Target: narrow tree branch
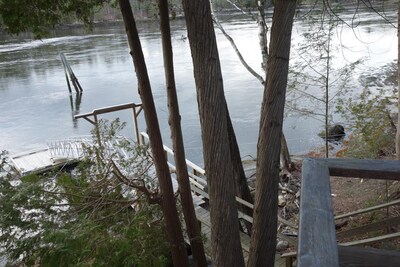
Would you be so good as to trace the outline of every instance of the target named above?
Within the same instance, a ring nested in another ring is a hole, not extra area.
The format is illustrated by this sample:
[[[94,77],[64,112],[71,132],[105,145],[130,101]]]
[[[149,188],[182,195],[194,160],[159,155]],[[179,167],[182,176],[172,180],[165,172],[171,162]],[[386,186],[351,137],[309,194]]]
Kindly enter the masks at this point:
[[[226,33],[226,32],[216,16],[215,15],[212,5],[212,1],[209,2],[211,2],[210,7],[211,5],[212,17],[215,24],[220,30],[226,38],[231,44],[240,61],[247,70],[256,78],[263,84],[265,82],[261,75],[258,74],[255,70],[250,67],[244,59],[241,53],[237,47],[236,44],[230,35]]]

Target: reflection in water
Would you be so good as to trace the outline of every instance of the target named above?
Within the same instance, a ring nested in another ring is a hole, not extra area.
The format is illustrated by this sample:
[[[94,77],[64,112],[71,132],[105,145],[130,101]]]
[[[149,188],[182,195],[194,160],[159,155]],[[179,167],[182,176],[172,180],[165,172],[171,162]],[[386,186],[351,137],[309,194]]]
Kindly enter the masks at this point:
[[[80,107],[83,93],[81,92],[77,92],[75,96],[75,101],[73,101],[73,95],[71,94],[69,95],[70,101],[71,110],[73,125],[74,128],[78,128],[78,121],[75,117],[76,114],[77,116],[80,112]]]
[[[0,36],[0,117],[0,149],[6,149],[13,153],[42,146],[49,140],[65,138],[89,133],[92,126],[88,123],[79,123],[70,117],[81,112],[88,112],[97,108],[131,102],[140,102],[137,92],[137,84],[124,29],[119,23],[108,27],[95,28],[93,32],[88,33],[81,29],[67,29],[53,32],[51,38],[38,41],[32,40],[26,35],[19,38]],[[263,88],[261,84],[243,68],[229,42],[216,30],[223,74],[226,97],[241,150],[242,155],[255,155],[258,135],[258,125]],[[367,14],[356,30],[343,27],[333,41],[347,48],[334,55],[341,59],[334,63],[337,67],[347,60],[352,61],[362,58],[366,58],[362,66],[355,70],[351,82],[356,90],[362,89],[358,81],[358,76],[370,66],[382,66],[396,58],[396,30],[387,25],[376,15]],[[187,35],[184,25],[184,20],[174,20],[172,26],[172,35],[177,89],[182,117],[182,125],[187,157],[197,163],[202,164],[201,147],[201,138],[191,57],[188,41],[181,38]],[[164,142],[170,146],[170,134],[169,130],[160,36],[158,23],[138,22],[140,33]],[[317,134],[323,124],[309,118],[290,113],[285,118],[284,128],[291,154],[302,153],[311,148],[323,144]],[[258,27],[253,21],[236,17],[224,23],[226,30],[236,42],[244,57],[253,68],[261,73],[261,63],[258,42]],[[85,99],[79,94],[70,95],[65,84],[65,76],[59,56],[61,52],[65,53],[85,92]],[[298,18],[293,29],[293,47],[300,42],[303,34],[309,30],[309,22]],[[117,116],[128,123],[132,123],[132,115],[129,111],[107,115],[106,119],[112,119]],[[130,127],[125,134],[133,138],[134,132]],[[291,63],[296,62],[296,54],[293,49]],[[141,130],[144,130],[144,120],[140,119]],[[368,45],[358,40],[368,41]],[[394,11],[391,17],[396,18]]]

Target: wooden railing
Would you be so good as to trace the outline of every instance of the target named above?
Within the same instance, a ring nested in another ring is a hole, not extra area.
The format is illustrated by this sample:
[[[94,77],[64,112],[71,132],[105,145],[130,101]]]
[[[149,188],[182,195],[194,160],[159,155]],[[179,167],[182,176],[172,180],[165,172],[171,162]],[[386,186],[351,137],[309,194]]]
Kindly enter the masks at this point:
[[[186,159],[186,163],[188,170],[191,187],[192,192],[203,197],[209,201],[209,196],[207,192],[207,188],[206,173],[204,169],[192,162]],[[174,154],[173,150],[168,147],[164,145],[164,149],[169,166],[171,170],[175,171],[175,165],[172,163]],[[238,218],[246,221],[252,224],[254,219],[238,210]],[[239,205],[243,205],[253,210],[254,205],[236,196],[236,200]],[[299,228],[294,224],[278,216],[278,220],[279,222],[292,228],[293,229]],[[149,138],[147,134],[141,131],[142,143],[148,142]],[[278,234],[278,238],[279,237],[286,240],[290,239],[281,234]],[[293,244],[293,239],[289,241]]]
[[[91,112],[77,115],[74,116],[75,119],[82,118],[89,122],[95,126],[97,127],[98,121],[98,115],[129,109],[132,109],[133,115],[133,121],[136,140],[139,144],[140,142],[138,122],[138,117],[140,114],[142,110],[142,105],[141,103],[135,104],[137,103],[127,103],[125,104],[111,106],[103,108],[96,109]],[[93,117],[93,120],[90,118]]]
[[[357,263],[362,255],[374,255],[373,259],[380,265],[367,265],[370,266],[394,266],[386,264],[400,263],[400,258],[397,253],[384,251],[382,254],[374,250],[373,254],[370,250],[356,249],[353,257],[350,251],[354,248],[338,247],[336,239],[336,234],[331,195],[330,184],[330,176],[378,179],[391,180],[400,180],[400,161],[378,160],[338,159],[304,159],[303,163],[300,210],[300,215],[297,266],[301,267],[318,266],[338,266],[344,258],[346,262],[340,266],[364,266]],[[353,212],[336,218],[342,218],[357,214]],[[392,237],[400,237],[399,233],[394,233]],[[346,264],[352,264],[353,260],[355,265],[343,265]],[[387,258],[388,253],[392,256]],[[349,243],[344,245],[354,245]],[[339,250],[340,252],[340,262],[339,259]]]

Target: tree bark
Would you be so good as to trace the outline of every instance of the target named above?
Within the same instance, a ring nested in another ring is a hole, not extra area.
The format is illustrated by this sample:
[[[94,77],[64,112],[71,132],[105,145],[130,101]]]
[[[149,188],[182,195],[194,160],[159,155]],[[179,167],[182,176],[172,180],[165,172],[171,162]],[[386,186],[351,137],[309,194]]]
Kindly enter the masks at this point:
[[[168,100],[169,118],[169,122],[174,153],[174,157],[176,168],[176,173],[178,182],[182,208],[187,231],[195,262],[195,266],[200,267],[207,266],[203,243],[201,237],[201,233],[194,208],[187,168],[181,127],[179,107],[174,75],[173,58],[173,53],[171,41],[171,36],[169,20],[168,0],[159,0],[160,24],[162,40],[164,64],[167,92]]]
[[[293,168],[292,163],[289,152],[287,143],[283,132],[282,130],[281,145],[280,158],[280,162],[282,170],[288,172],[292,171]]]
[[[265,16],[266,0],[258,0],[257,3],[258,12],[257,19],[258,29],[259,27],[259,34],[258,32],[259,38],[260,47],[261,49],[262,61],[261,65],[265,73],[267,69],[268,54],[268,50],[267,33],[268,29],[265,20]]]
[[[227,115],[226,103],[224,95],[222,76],[214,29],[212,20],[209,0],[182,0],[183,4],[192,56],[201,124],[205,167],[209,189],[210,203],[212,256],[213,266],[239,266],[244,266],[244,261],[240,243],[239,228],[237,221],[237,211],[235,197],[235,186],[232,178],[233,174],[228,136]]]
[[[243,164],[241,159],[240,152],[237,141],[233,126],[230,117],[229,112],[227,112],[227,121],[229,142],[231,154],[231,159],[233,171],[233,175],[235,183],[236,195],[240,198],[252,204],[253,204],[253,200],[247,181],[243,167]],[[245,206],[240,204],[239,210],[245,214],[251,217],[253,212],[251,208]],[[252,225],[250,222],[244,221],[248,233],[251,235],[252,229]]]
[[[296,4],[296,0],[277,0],[275,4],[271,34],[270,50],[267,68],[267,81],[264,90],[264,94],[260,124],[260,133],[258,142],[257,161],[257,172],[256,189],[253,219],[253,232],[251,238],[248,267],[267,266],[274,266],[276,246],[278,197],[279,167],[280,141],[282,129],[289,61],[291,38],[291,34]]]
[[[398,119],[397,123],[396,140],[396,153],[397,159],[399,159],[400,161],[400,27],[400,1],[398,1],[398,28],[397,26],[398,33],[397,31],[398,39],[398,60],[397,64],[398,70],[397,76],[398,86]]]
[[[136,25],[129,0],[119,0],[119,4],[123,18],[133,61],[137,75],[139,92],[141,98],[144,111],[145,119],[148,129],[154,164],[159,181],[160,193],[162,197],[161,204],[169,240],[171,246],[171,250],[174,266],[188,266],[189,264],[179,219],[169,170],[163,148],[159,125],[146,66],[142,49]]]

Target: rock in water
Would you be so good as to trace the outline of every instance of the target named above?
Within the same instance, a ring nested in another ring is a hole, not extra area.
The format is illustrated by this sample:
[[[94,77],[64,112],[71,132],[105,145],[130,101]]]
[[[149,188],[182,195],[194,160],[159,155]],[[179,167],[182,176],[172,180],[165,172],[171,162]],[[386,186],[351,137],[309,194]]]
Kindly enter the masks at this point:
[[[346,135],[343,126],[339,124],[335,124],[335,125],[329,127],[328,130],[328,141],[338,141],[340,140]],[[325,131],[323,131],[318,135],[322,138],[325,139]]]

